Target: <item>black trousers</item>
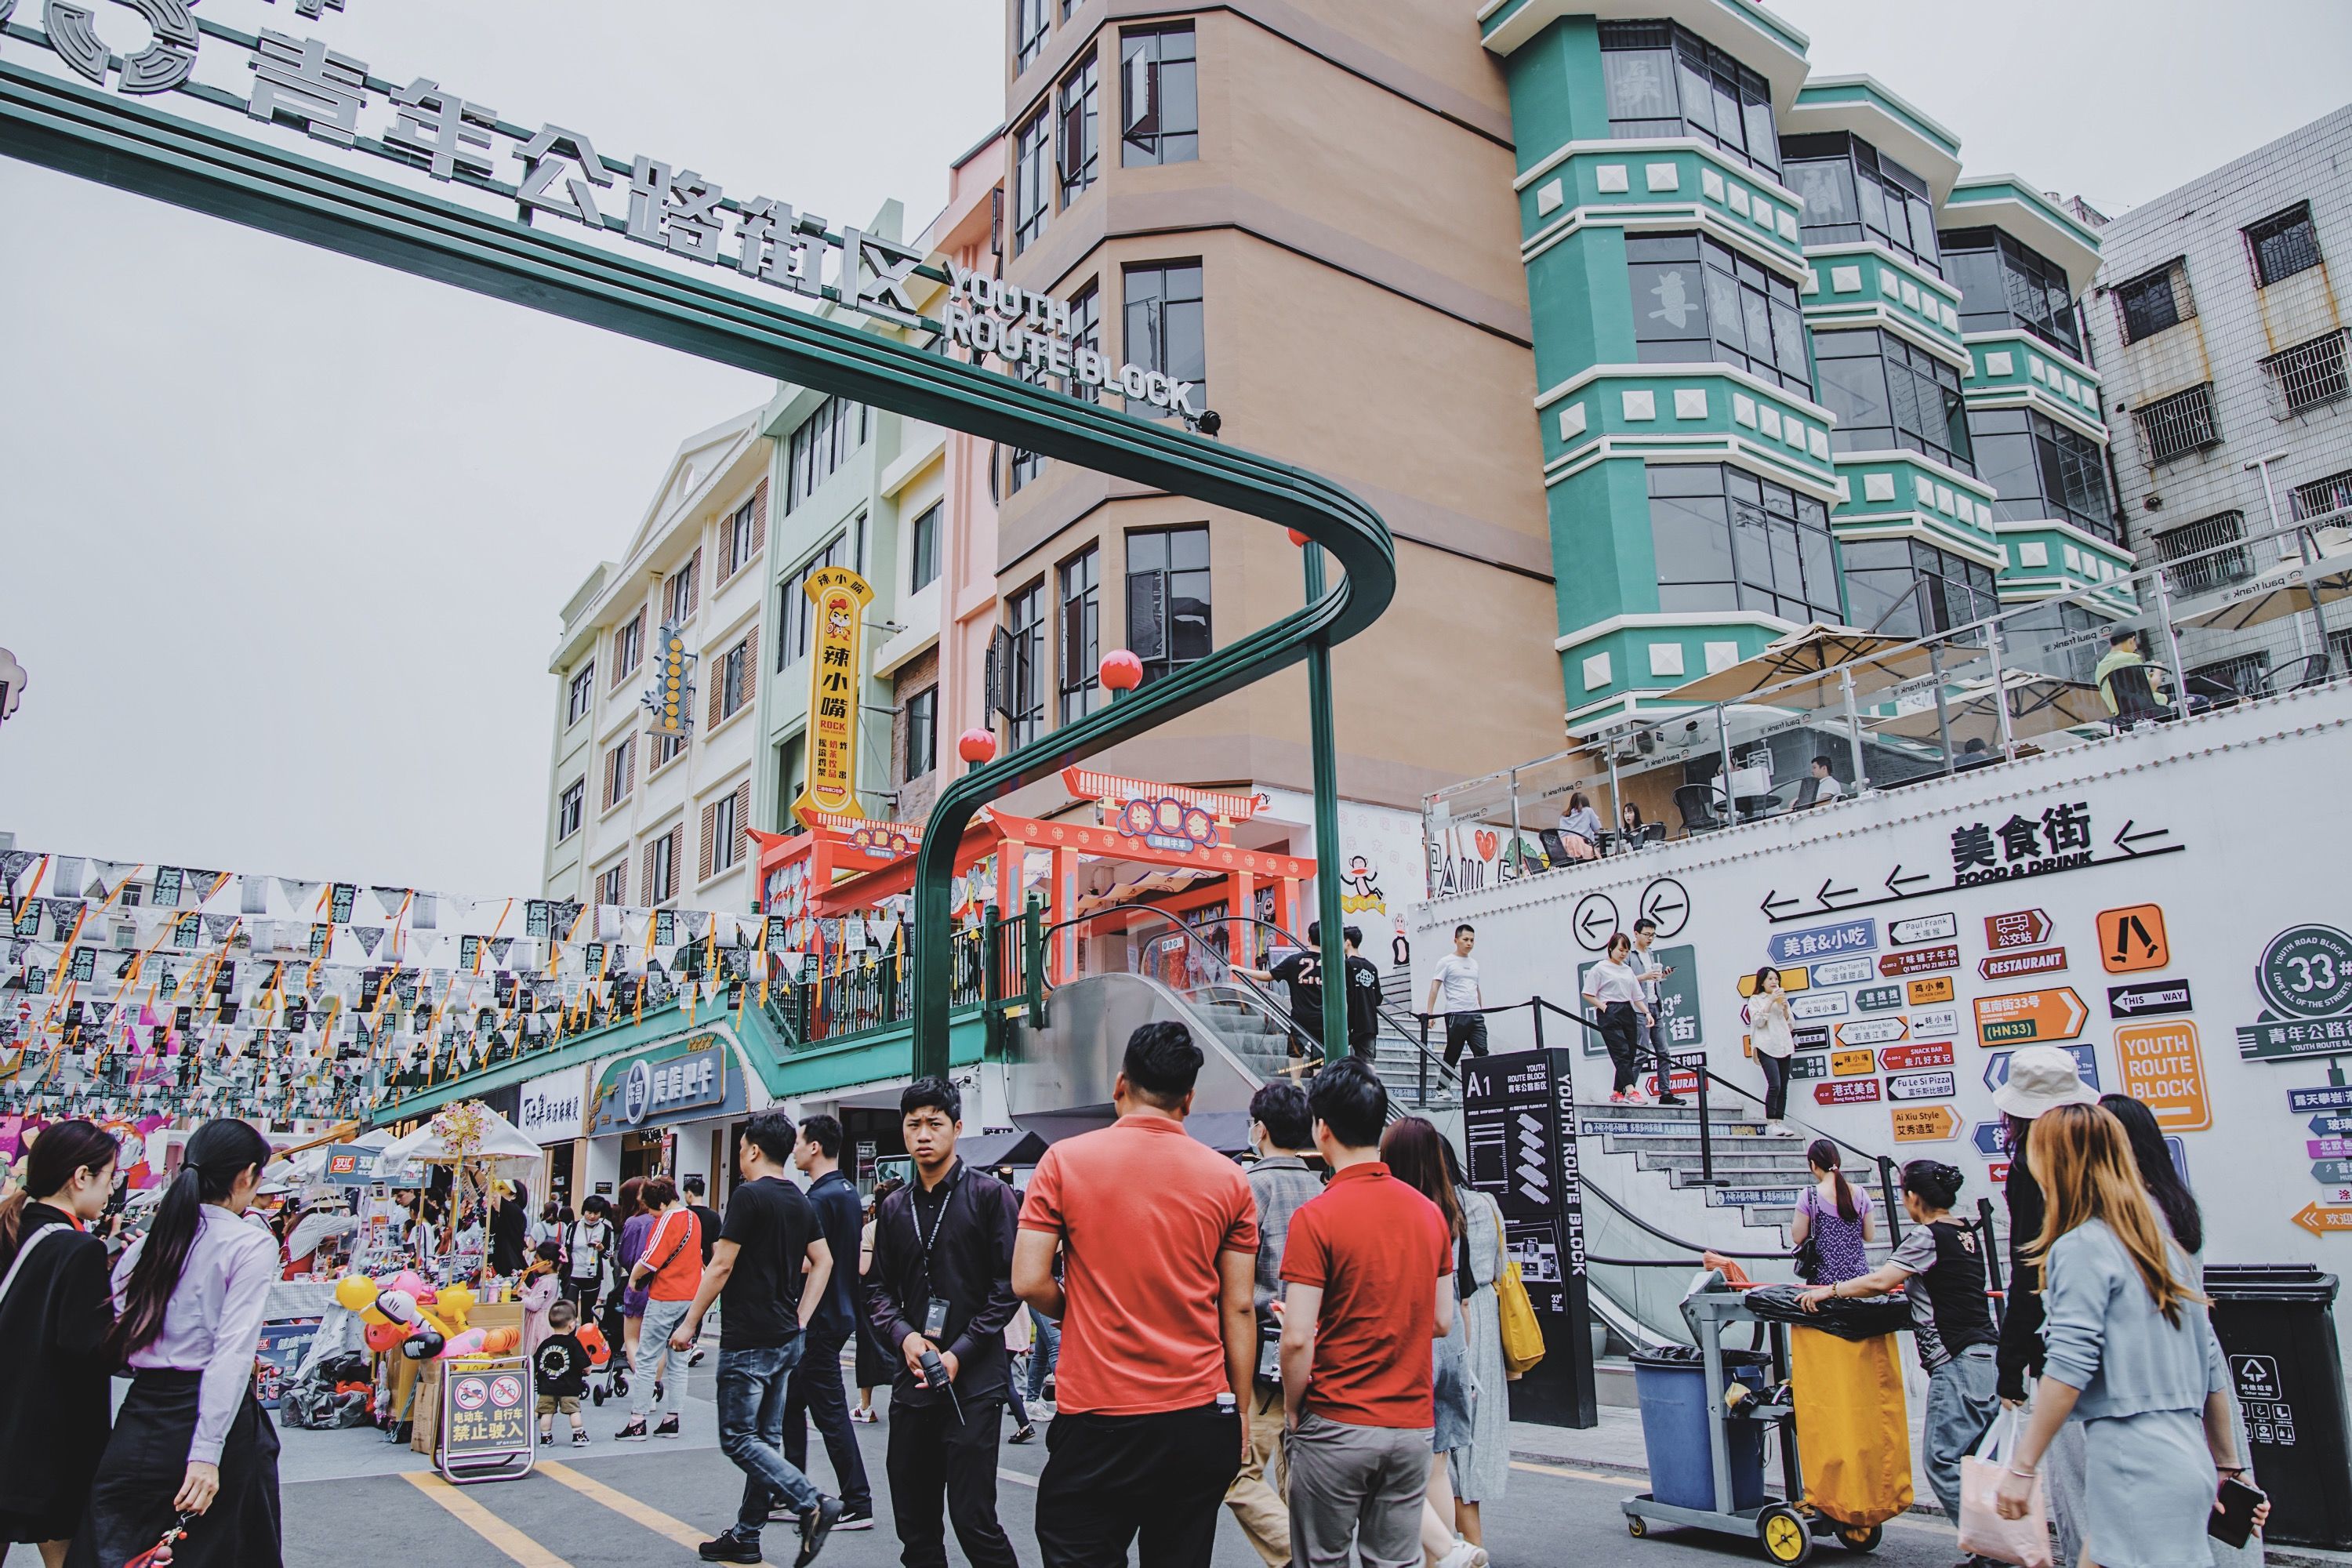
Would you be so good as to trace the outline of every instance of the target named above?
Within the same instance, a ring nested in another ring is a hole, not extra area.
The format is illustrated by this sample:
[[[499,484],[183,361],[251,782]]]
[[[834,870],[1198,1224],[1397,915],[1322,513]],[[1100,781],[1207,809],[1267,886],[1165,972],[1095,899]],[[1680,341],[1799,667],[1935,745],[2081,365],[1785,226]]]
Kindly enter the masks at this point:
[[[176,1515],[171,1502],[184,1479],[189,1443],[196,1424],[201,1374],[194,1371],[143,1370],[137,1373],[119,1413],[91,1489],[89,1510],[73,1549],[73,1561],[112,1568],[155,1546]],[[184,1568],[278,1568],[282,1562],[278,1462],[279,1445],[274,1425],[247,1390],[226,1436],[219,1460],[219,1490],[207,1512],[191,1522],[187,1538],[174,1546],[174,1563]]]
[[[966,1401],[960,1411],[952,1402],[914,1405],[894,1400],[890,1412],[887,1465],[894,1519],[905,1568],[947,1568],[942,1509],[971,1568],[1017,1568],[1017,1558],[997,1516],[999,1440],[1003,1402],[993,1397]]]
[[[836,1478],[836,1493],[847,1508],[871,1510],[871,1487],[852,1427],[840,1363],[841,1352],[849,1337],[846,1331],[813,1323],[806,1331],[805,1352],[788,1380],[782,1447],[786,1461],[806,1474],[809,1423],[815,1424]]]
[[[1638,1081],[1643,1031],[1641,1020],[1631,1004],[1620,1002],[1608,1005],[1601,1014],[1601,1033],[1614,1068],[1613,1091],[1622,1095]]]
[[[1240,1468],[1243,1426],[1239,1412],[1213,1405],[1126,1417],[1082,1413],[1057,1415],[1047,1434],[1048,1460],[1039,1482],[1035,1531],[1045,1568],[1124,1568],[1131,1543],[1137,1542],[1139,1568],[1209,1568],[1223,1497]]]
[[[1453,1013],[1445,1016],[1445,1044],[1444,1060],[1449,1068],[1457,1066],[1465,1049],[1475,1056],[1482,1058],[1489,1054],[1486,1019],[1482,1013]]]
[[[1764,1114],[1768,1120],[1776,1121],[1785,1118],[1790,1064],[1790,1058],[1770,1056],[1759,1049],[1757,1054],[1757,1060],[1764,1077],[1766,1088]]]

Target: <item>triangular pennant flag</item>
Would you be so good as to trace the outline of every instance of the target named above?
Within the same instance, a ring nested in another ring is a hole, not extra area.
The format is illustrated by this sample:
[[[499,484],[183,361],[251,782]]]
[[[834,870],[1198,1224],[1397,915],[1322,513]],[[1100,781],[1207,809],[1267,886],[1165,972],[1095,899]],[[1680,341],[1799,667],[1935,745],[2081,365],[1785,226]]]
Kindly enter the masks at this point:
[[[287,899],[293,913],[306,918],[310,915],[319,889],[324,883],[282,877],[275,879]]]
[[[205,914],[203,918],[206,936],[210,942],[217,944],[225,941],[238,923],[238,917],[228,915]]]
[[[494,961],[500,963],[504,963],[515,942],[514,938],[494,938],[489,943]]]
[[[365,953],[372,958],[385,933],[385,928],[355,926],[351,929],[352,935],[358,939]]]

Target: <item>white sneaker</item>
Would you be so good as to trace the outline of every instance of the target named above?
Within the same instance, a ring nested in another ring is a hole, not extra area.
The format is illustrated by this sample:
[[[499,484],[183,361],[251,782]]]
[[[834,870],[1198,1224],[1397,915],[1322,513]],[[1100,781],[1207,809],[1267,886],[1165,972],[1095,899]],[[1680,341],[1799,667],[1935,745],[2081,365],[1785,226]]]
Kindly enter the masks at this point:
[[[1455,1546],[1438,1560],[1437,1568],[1488,1568],[1489,1556],[1484,1548],[1458,1539]]]
[[[1800,1136],[1796,1130],[1782,1122],[1777,1121],[1770,1124],[1769,1135],[1783,1138],[1794,1138]]]

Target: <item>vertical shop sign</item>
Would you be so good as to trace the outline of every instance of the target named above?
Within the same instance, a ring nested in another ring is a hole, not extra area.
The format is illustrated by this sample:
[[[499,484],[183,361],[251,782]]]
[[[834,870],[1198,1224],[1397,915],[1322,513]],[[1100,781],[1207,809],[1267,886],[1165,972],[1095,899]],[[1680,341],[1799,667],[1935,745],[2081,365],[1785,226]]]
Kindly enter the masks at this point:
[[[1571,1052],[1554,1048],[1496,1055],[1466,1062],[1463,1077],[1465,1144],[1470,1183],[1496,1199],[1504,1216],[1506,1243],[1544,1327],[1549,1354],[1514,1390],[1513,1407],[1525,1417],[1590,1426],[1597,1418],[1589,1325],[1589,1296]]]
[[[872,586],[856,572],[845,567],[827,567],[812,574],[805,585],[813,627],[808,726],[810,772],[803,793],[793,807],[797,816],[817,810],[862,818],[856,785],[859,742],[859,695],[864,608],[874,597]]]

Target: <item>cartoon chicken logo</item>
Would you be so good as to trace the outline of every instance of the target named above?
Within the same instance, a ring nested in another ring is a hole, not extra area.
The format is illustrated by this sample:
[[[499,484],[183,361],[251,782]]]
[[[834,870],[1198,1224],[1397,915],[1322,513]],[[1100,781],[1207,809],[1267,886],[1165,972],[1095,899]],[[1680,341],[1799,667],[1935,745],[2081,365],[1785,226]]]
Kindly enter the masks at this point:
[[[852,610],[846,604],[837,601],[827,606],[827,629],[830,636],[836,638],[847,637],[852,625]]]

